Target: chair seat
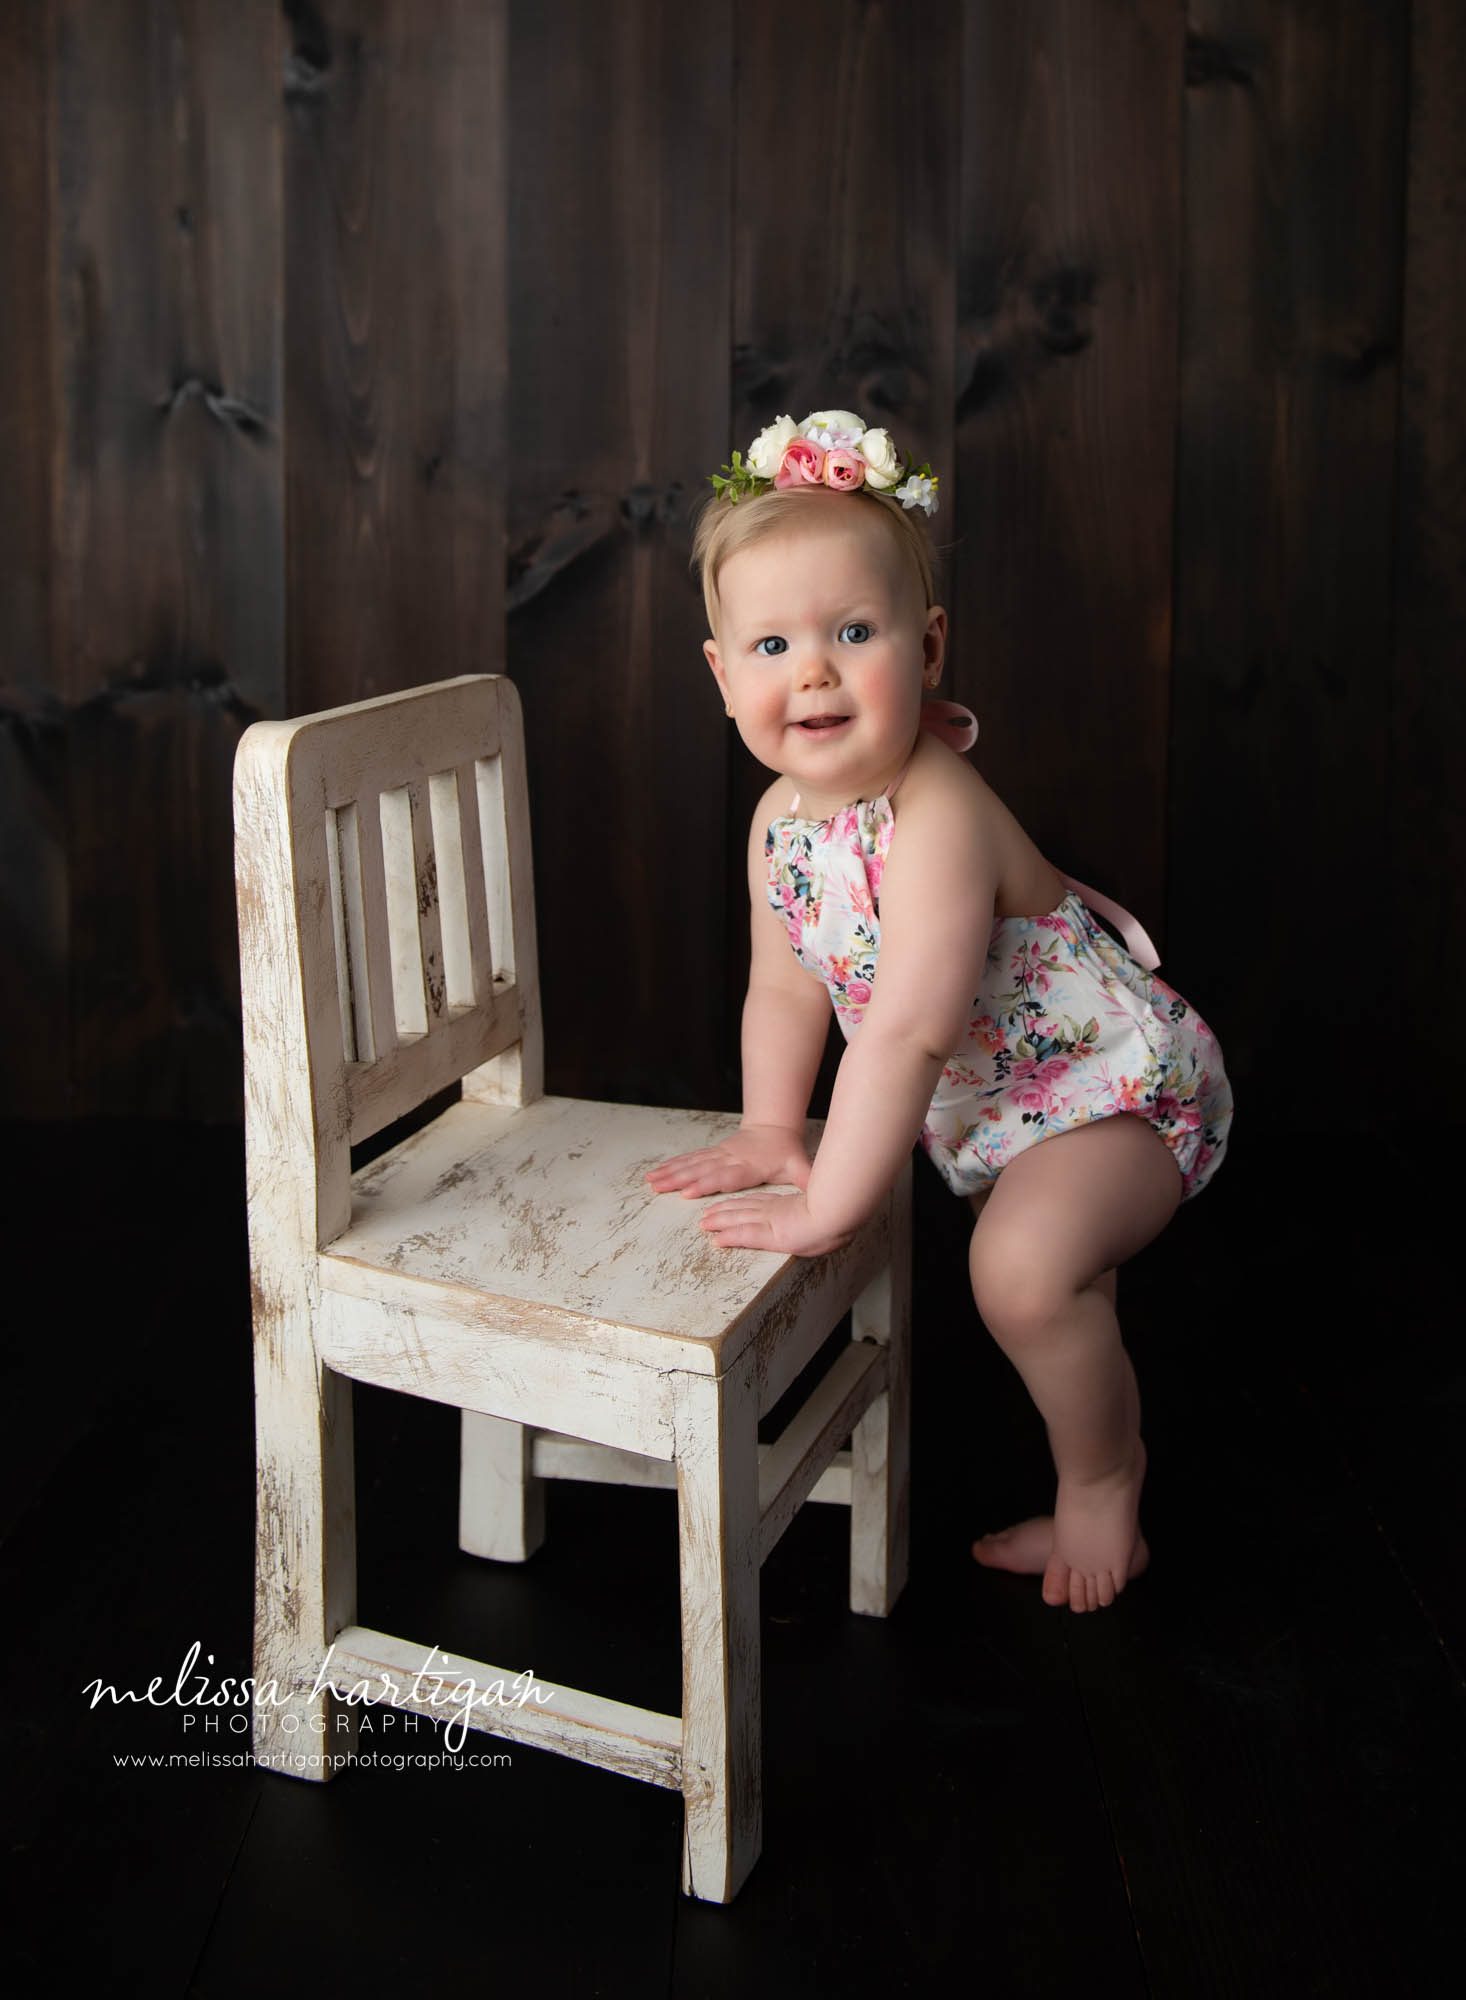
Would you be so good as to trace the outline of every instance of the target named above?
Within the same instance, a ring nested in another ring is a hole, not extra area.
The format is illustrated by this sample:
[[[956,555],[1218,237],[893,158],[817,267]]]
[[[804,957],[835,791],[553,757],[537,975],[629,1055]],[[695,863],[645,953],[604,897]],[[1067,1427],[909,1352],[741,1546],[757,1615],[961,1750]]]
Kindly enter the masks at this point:
[[[324,1289],[359,1294],[370,1274],[395,1273],[422,1297],[453,1298],[455,1318],[464,1317],[465,1294],[477,1294],[486,1324],[505,1300],[660,1339],[648,1359],[716,1374],[735,1357],[756,1303],[766,1312],[768,1288],[795,1262],[785,1252],[720,1249],[698,1226],[701,1201],[654,1191],[643,1177],[659,1160],[717,1142],[738,1128],[738,1115],[543,1096],[523,1108],[464,1100],[351,1177],[351,1222],[321,1256]]]

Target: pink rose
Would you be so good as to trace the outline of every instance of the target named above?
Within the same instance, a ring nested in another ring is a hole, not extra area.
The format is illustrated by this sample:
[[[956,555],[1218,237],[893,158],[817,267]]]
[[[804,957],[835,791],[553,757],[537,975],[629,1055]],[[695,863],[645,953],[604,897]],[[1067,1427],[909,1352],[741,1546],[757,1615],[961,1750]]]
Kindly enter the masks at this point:
[[[825,485],[838,490],[854,490],[864,483],[866,475],[866,461],[859,453],[845,447],[834,447],[826,452],[823,467],[823,476]]]
[[[798,436],[786,446],[774,482],[776,488],[785,489],[806,484],[824,484],[823,466],[826,455],[822,447],[810,439]]]
[[[1048,1093],[1036,1083],[1030,1082],[1011,1086],[1008,1095],[1011,1102],[1019,1109],[1031,1113],[1041,1113],[1047,1109]]]
[[[857,979],[849,982],[845,990],[847,1001],[854,1006],[863,1006],[869,1003],[872,993],[872,987],[866,980]]]

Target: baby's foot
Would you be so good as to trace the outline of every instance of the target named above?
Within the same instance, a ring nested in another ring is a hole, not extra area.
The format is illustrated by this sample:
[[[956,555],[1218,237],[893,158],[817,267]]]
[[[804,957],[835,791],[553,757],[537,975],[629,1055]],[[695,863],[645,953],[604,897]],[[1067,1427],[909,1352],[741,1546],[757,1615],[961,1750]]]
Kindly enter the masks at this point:
[[[1138,1527],[1138,1508],[1146,1461],[1144,1445],[1138,1439],[1133,1464],[1108,1479],[1086,1486],[1060,1480],[1054,1516],[1035,1517],[979,1539],[972,1546],[973,1555],[982,1565],[1027,1574],[1043,1574],[1042,1594],[1046,1603],[1080,1611],[1108,1606],[1129,1579],[1141,1574],[1149,1562],[1149,1549]]]

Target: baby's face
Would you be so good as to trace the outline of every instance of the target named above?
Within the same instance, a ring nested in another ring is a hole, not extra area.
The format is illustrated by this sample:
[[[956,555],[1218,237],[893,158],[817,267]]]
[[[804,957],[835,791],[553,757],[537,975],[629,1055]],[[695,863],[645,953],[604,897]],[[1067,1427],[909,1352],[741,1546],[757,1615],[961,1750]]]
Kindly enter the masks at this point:
[[[808,519],[730,557],[718,576],[718,632],[703,648],[745,743],[761,763],[789,777],[801,793],[801,813],[821,818],[892,778],[917,736],[924,662],[940,663],[946,616],[940,607],[926,608],[916,574],[870,506],[844,494],[807,497]]]

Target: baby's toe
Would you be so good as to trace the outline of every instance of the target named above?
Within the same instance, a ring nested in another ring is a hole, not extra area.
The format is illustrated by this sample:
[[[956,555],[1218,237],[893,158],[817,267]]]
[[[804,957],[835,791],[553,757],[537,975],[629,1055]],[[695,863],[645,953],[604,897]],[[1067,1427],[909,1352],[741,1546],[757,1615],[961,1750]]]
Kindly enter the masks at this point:
[[[1071,1572],[1068,1565],[1057,1558],[1052,1558],[1045,1571],[1042,1587],[1042,1595],[1045,1602],[1056,1607],[1071,1602]]]

